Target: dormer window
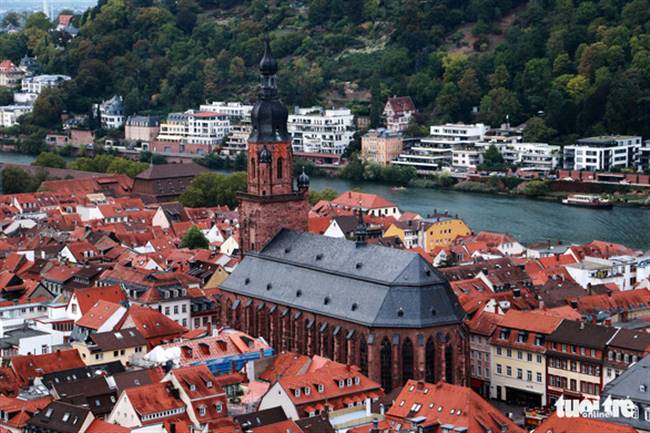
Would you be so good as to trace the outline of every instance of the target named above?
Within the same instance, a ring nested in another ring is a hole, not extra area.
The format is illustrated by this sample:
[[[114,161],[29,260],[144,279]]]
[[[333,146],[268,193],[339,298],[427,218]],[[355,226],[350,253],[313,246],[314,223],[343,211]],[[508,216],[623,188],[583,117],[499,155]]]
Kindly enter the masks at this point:
[[[360,383],[360,377],[356,376],[355,375],[354,380],[355,385],[361,384]]]
[[[190,391],[196,391],[196,387],[195,384],[190,384]]]
[[[209,380],[206,382],[206,386],[207,388],[211,388],[213,386],[213,382]]]
[[[205,416],[206,414],[206,407],[204,406],[200,406],[199,409],[199,415],[201,416]]]
[[[347,382],[347,386],[351,386],[352,384],[352,378],[348,378],[346,382]]]
[[[306,396],[310,395],[310,391],[311,391],[309,387],[305,387],[304,389],[304,393]]]
[[[322,384],[318,384],[317,387],[318,392],[322,393],[323,391],[324,393],[324,385]]]
[[[294,390],[294,396],[296,397],[300,397],[301,393],[299,388],[298,388]]]
[[[339,388],[343,388],[345,385],[345,381],[342,379],[338,381],[338,384]]]
[[[223,406],[221,402],[220,402],[216,404],[216,409],[218,413],[222,412],[223,408]]]

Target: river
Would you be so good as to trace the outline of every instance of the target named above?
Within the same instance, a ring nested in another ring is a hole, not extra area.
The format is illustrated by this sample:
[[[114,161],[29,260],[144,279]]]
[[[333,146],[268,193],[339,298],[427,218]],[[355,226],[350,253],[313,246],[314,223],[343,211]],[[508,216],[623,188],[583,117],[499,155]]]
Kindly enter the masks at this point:
[[[545,240],[560,240],[570,243],[580,243],[589,242],[596,239],[611,242],[624,244],[631,247],[645,250],[650,249],[650,209],[616,206],[610,210],[595,210],[564,206],[559,203],[535,200],[524,198],[432,189],[412,188],[398,191],[392,190],[389,186],[364,182],[357,183],[339,179],[323,178],[313,178],[311,184],[311,190],[331,188],[341,192],[357,188],[365,192],[378,194],[396,203],[400,209],[419,213],[425,215],[434,211],[447,211],[464,219],[474,231],[486,230],[509,233],[524,243]],[[28,164],[35,158],[31,156],[13,153],[1,153],[0,162]]]

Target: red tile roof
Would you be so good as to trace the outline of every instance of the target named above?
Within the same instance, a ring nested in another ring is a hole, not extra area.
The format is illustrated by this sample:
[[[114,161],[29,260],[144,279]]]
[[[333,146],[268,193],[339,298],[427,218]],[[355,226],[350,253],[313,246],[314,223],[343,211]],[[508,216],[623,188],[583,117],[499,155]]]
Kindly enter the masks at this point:
[[[85,366],[77,350],[65,350],[41,355],[20,355],[14,356],[11,360],[11,366],[20,379],[26,382],[30,379],[41,377],[46,374],[52,373],[75,368],[80,368]]]
[[[81,314],[84,315],[100,300],[115,304],[119,304],[126,301],[128,299],[126,295],[119,285],[110,285],[112,286],[93,287],[83,288],[74,290],[72,297],[76,298],[79,308]]]
[[[202,424],[227,416],[228,412],[227,407],[227,397],[224,391],[218,383],[215,377],[206,365],[197,365],[188,367],[172,369],[171,373],[177,380],[192,403],[193,408],[198,420]],[[219,403],[221,407],[221,411],[216,410]]]
[[[172,391],[173,387],[170,383],[157,383],[130,388],[123,391],[140,418],[141,423],[145,425],[155,423],[159,423],[165,419],[158,417],[148,420],[142,420],[143,416],[161,413],[170,410],[183,408],[186,406],[181,399],[174,396]],[[182,418],[176,415],[171,418]]]
[[[17,429],[22,429],[35,413],[39,411],[48,405],[52,401],[51,397],[42,398],[33,400],[24,400],[0,395],[0,412],[5,413],[8,419],[0,419],[0,426],[4,425],[10,427]]]
[[[420,425],[424,427],[449,424],[458,427],[466,427],[468,432],[483,432],[489,430],[496,432],[504,431],[502,426],[507,428],[508,433],[523,433],[524,431],[470,388],[440,382],[434,385],[426,383],[409,380],[405,385],[386,415],[389,421],[404,424],[408,419],[416,417],[424,417],[425,419]]]
[[[392,97],[388,99],[388,103],[393,111],[397,114],[406,112],[411,111],[415,111],[415,106],[410,96],[401,96],[399,97]]]
[[[279,422],[251,429],[250,431],[253,433],[282,433],[286,432],[299,433],[305,432],[292,420],[285,420]]]
[[[136,327],[139,332],[148,340],[150,344],[157,344],[159,339],[173,339],[178,338],[184,334],[187,330],[181,325],[157,311],[146,307],[136,305],[132,305],[127,312],[126,316],[120,328],[131,327]]]
[[[352,209],[360,207],[364,209],[369,209],[388,208],[397,207],[394,203],[378,195],[352,191],[348,191],[343,193],[331,202],[332,204]]]
[[[111,424],[99,419],[92,420],[93,421],[85,432],[86,433],[130,433],[132,429],[115,424]]]
[[[636,433],[636,429],[632,427],[613,423],[598,419],[588,418],[560,418],[554,413],[539,426],[534,430],[544,433],[606,433]]]
[[[76,325],[86,328],[97,330],[119,310],[122,306],[118,304],[102,300],[99,300],[96,304],[81,317],[76,323]]]
[[[527,331],[534,333],[550,334],[558,327],[562,320],[556,316],[544,312],[539,310],[533,311],[520,311],[511,309],[504,315],[499,327]]]

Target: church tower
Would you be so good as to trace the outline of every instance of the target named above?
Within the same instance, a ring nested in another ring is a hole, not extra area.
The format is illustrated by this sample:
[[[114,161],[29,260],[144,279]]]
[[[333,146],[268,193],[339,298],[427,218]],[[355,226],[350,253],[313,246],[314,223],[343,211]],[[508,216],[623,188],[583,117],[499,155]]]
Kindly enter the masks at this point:
[[[290,136],[287,129],[288,111],[279,99],[277,84],[277,61],[272,55],[268,38],[266,38],[264,53],[259,65],[261,76],[261,91],[251,113],[252,131],[248,141],[248,158],[247,191],[238,194],[240,201],[240,247],[242,254],[252,251],[258,251],[282,228],[287,228],[304,231],[308,229],[308,207],[307,195],[309,184],[309,177],[303,173],[298,178],[294,189],[293,166],[293,157]]]

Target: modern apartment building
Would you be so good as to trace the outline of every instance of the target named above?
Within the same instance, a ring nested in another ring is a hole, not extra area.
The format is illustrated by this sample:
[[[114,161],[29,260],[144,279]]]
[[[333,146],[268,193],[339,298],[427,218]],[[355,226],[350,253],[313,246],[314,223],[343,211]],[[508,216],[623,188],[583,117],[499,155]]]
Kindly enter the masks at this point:
[[[476,143],[482,140],[489,127],[481,123],[477,124],[449,124],[430,126],[430,136],[421,139],[419,143],[413,145],[409,152],[401,153],[393,163],[401,165],[412,166],[416,168],[419,172],[428,173],[440,170],[443,167],[447,167],[453,164],[454,149],[470,149],[474,147]]]
[[[32,111],[32,105],[9,105],[7,106],[0,106],[0,127],[10,127],[18,124],[18,118],[23,115]]]
[[[71,77],[64,75],[36,75],[38,76],[26,77],[21,80],[21,91],[27,93],[34,93],[39,94],[46,88],[56,87],[71,79]]]
[[[226,138],[222,152],[227,155],[232,156],[242,152],[246,152],[248,139],[252,130],[252,123],[248,120],[243,120],[242,122],[236,123],[230,125],[230,130]]]
[[[313,153],[342,154],[353,139],[354,131],[354,117],[350,110],[345,108],[333,109],[324,109],[320,107],[311,107],[309,108],[295,108],[294,113],[288,117],[288,130],[292,138],[292,146],[294,151],[299,152]]]
[[[639,160],[639,151],[642,144],[641,136],[599,136],[589,138],[579,139],[575,145],[564,147],[564,168],[575,170],[608,171],[616,168],[637,167]]]
[[[220,113],[189,110],[183,113],[172,113],[168,115],[167,119],[160,124],[160,131],[156,141],[152,146],[152,151],[163,153],[182,153],[202,155],[212,152],[223,143],[224,139],[230,130],[230,121],[226,115]]]
[[[238,102],[212,101],[214,102],[200,105],[199,111],[204,112],[220,113],[227,116],[232,123],[236,123],[243,120],[250,121],[251,112],[254,106],[250,105],[246,105]]]

